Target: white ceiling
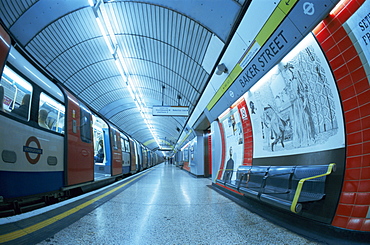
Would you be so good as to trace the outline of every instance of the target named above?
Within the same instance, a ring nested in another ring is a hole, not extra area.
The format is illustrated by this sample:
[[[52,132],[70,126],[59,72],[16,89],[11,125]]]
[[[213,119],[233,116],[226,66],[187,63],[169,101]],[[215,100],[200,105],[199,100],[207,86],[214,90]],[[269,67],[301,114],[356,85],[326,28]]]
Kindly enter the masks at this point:
[[[153,130],[158,137],[162,147],[174,146],[187,123],[188,117],[152,117],[152,105],[188,106],[191,115],[210,79],[212,71],[220,57],[223,47],[229,40],[240,20],[240,13],[243,9],[244,0],[162,0],[118,1],[105,1],[101,5],[105,9],[113,30],[118,45],[121,50],[128,80],[140,93],[145,106],[143,113],[152,122]],[[119,128],[140,142],[152,149],[158,147],[152,136],[127,88],[127,85],[116,66],[115,61],[106,44],[97,23],[94,8],[89,5],[88,0],[26,0],[18,1],[0,0],[0,16],[2,24],[8,29],[15,41],[49,73],[56,80],[72,91],[93,110],[106,118]]]

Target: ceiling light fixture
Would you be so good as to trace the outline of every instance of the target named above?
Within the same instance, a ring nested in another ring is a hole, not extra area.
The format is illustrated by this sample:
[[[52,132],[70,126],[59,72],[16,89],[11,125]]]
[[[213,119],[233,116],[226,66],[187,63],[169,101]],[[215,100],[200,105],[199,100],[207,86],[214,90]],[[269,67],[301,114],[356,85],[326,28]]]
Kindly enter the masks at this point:
[[[103,0],[97,0],[94,5],[94,0],[88,0],[90,5],[93,9],[96,19],[99,28],[103,36],[105,42],[110,52],[115,60],[115,63],[122,78],[127,87],[130,94],[143,119],[157,144],[160,147],[159,141],[151,122],[148,117],[144,112],[144,108],[146,108],[146,105],[142,98],[143,97],[138,89],[134,85],[132,79],[127,75],[129,74],[128,69],[123,61],[124,60],[120,46],[119,46],[115,35],[109,18],[106,11]],[[112,18],[115,19],[114,15]]]

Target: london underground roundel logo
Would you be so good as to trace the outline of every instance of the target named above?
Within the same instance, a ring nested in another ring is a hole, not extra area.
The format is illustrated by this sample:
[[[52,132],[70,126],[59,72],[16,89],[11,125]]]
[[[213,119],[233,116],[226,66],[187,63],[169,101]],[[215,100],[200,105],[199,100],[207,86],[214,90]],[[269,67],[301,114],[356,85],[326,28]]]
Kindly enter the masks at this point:
[[[23,146],[23,152],[25,152],[26,157],[28,161],[32,164],[36,164],[39,160],[43,151],[41,148],[40,142],[39,141],[36,137],[32,136],[27,139],[26,144],[27,145]],[[36,154],[36,157],[34,158],[31,157],[30,154]],[[33,146],[36,145],[36,147]]]

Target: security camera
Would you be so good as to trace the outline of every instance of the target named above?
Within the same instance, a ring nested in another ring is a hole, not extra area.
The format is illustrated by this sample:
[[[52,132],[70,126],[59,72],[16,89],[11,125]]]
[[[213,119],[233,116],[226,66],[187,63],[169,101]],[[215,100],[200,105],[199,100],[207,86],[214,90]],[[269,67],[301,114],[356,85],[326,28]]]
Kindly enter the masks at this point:
[[[217,75],[221,75],[223,73],[227,73],[228,71],[228,70],[224,63],[220,64],[219,64],[216,69],[216,73]]]

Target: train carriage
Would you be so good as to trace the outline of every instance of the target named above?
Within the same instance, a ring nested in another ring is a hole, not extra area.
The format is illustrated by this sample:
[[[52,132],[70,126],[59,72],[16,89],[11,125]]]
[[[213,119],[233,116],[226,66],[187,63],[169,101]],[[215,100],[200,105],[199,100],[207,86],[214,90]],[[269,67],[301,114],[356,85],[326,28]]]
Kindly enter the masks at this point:
[[[3,75],[0,84],[4,90],[3,101],[3,109],[0,113],[0,122],[1,126],[0,131],[0,147],[2,155],[0,167],[0,195],[4,198],[12,198],[37,194],[57,190],[65,184],[64,175],[64,154],[65,148],[64,141],[65,137],[64,133],[65,103],[64,97],[62,91],[56,85],[49,83],[47,78],[41,74],[35,75],[38,71],[29,65],[22,55],[12,47],[8,59],[8,64],[4,69]],[[43,114],[45,111],[51,115]],[[23,74],[21,77],[18,72]]]
[[[19,213],[89,191],[101,187],[129,174],[138,172],[150,166],[149,161],[149,150],[138,142],[125,135],[113,125],[93,112],[71,92],[55,84],[49,78],[39,71],[15,48],[11,47],[3,71],[0,83],[0,90],[3,100],[0,112],[0,149],[1,153],[0,164],[0,197],[2,201],[0,208],[0,216],[6,216]]]

